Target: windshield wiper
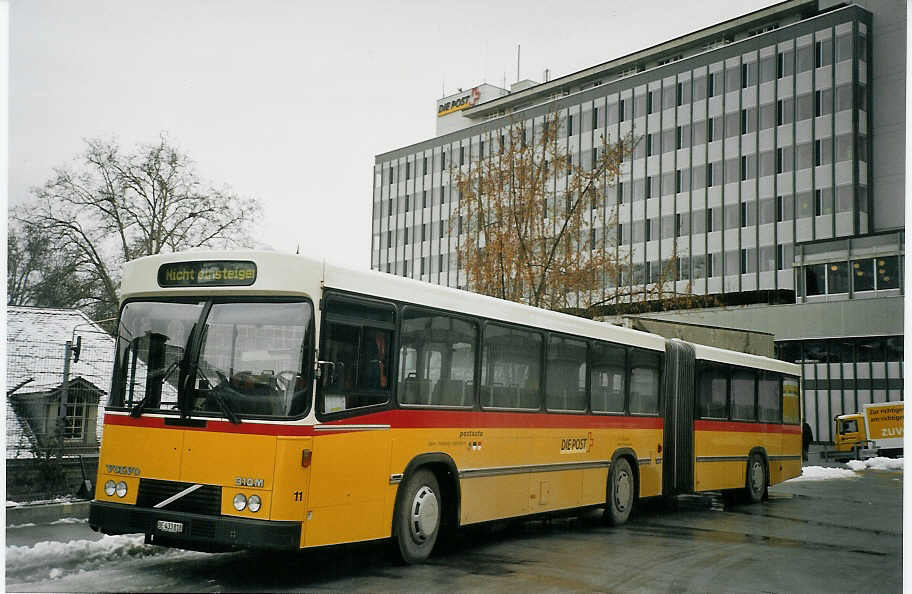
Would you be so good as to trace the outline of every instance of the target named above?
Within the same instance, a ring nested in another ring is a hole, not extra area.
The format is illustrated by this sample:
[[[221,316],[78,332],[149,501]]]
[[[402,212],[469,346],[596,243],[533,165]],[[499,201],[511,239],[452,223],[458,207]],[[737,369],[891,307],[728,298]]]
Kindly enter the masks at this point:
[[[216,401],[231,423],[236,424],[240,424],[241,422],[240,418],[234,410],[230,406],[223,394],[216,389],[211,391],[210,394]]]

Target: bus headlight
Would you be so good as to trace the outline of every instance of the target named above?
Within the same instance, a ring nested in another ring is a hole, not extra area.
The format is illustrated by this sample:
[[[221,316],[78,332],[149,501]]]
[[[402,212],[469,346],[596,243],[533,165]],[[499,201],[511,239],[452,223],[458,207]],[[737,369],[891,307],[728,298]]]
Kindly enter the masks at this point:
[[[233,500],[233,504],[234,508],[238,511],[243,511],[247,504],[247,499],[245,495],[241,493],[239,493],[234,496]]]
[[[248,500],[247,504],[248,510],[255,513],[260,510],[261,506],[261,498],[257,495],[251,495]]]
[[[107,496],[113,496],[115,492],[115,482],[112,480],[107,480],[104,485],[104,491]]]
[[[127,492],[127,484],[123,481],[121,481],[116,484],[115,491],[118,497],[122,498],[126,496]]]

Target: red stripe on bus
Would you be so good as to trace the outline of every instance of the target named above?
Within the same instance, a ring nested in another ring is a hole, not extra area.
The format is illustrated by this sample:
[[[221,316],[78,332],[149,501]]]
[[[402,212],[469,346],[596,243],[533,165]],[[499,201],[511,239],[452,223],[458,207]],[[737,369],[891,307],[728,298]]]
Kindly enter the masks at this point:
[[[702,420],[694,420],[694,429],[698,431],[746,432],[793,434],[802,434],[801,426],[796,425],[773,424],[763,423],[723,421]]]
[[[337,430],[330,430],[331,434],[339,434],[347,424],[355,426],[352,431],[363,425],[389,425],[394,429],[405,428],[529,428],[542,429],[555,428],[578,429],[661,429],[665,426],[662,417],[638,417],[606,415],[584,415],[498,412],[418,410],[397,409],[378,412],[320,424],[341,428]],[[110,425],[247,434],[272,435],[313,435],[324,431],[315,431],[312,425],[267,424],[245,421],[237,425],[224,421],[210,419],[205,427],[191,427],[180,425],[166,425],[163,417],[142,416],[138,418],[122,415],[105,414],[105,424]]]

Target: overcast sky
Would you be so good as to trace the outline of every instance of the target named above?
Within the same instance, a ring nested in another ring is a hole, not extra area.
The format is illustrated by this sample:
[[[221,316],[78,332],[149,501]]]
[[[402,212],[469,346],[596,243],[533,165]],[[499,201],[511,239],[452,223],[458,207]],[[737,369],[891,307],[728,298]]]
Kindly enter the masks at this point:
[[[369,268],[373,155],[434,137],[437,98],[485,81],[499,85],[516,79],[516,45],[521,45],[521,77],[541,81],[545,67],[556,78],[775,3],[768,0],[717,0],[652,2],[577,1],[341,2],[145,0],[12,0],[10,22],[9,198],[12,205],[29,198],[29,189],[49,179],[53,167],[67,163],[84,148],[84,138],[116,138],[125,148],[156,140],[162,130],[196,161],[201,178],[259,199],[265,207],[258,236],[275,250],[303,252]]]

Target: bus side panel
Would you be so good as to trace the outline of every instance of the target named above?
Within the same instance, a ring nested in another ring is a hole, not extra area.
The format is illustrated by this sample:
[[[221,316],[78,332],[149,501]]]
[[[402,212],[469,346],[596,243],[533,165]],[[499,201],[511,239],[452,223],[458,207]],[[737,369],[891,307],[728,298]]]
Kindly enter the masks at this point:
[[[781,445],[779,455],[785,457],[775,462],[771,460],[770,464],[770,483],[775,484],[802,475],[802,436],[800,431],[800,427],[796,426],[794,430],[781,434]]]
[[[725,423],[732,427],[727,430],[699,430],[699,420],[695,424],[694,439],[696,460],[694,473],[695,483],[695,491],[705,491],[740,488],[745,487],[747,463],[751,450],[756,447],[762,447],[768,455],[776,455],[780,450],[780,437],[778,433],[743,430],[737,431],[737,423]],[[747,423],[744,428],[752,428]],[[770,463],[771,471],[774,464]]]
[[[272,511],[270,519],[284,521],[301,521],[305,519],[308,500],[310,468],[303,465],[304,450],[312,450],[313,444],[313,437],[285,436],[278,436],[276,447],[276,473],[274,487],[272,495]],[[304,546],[305,533],[302,529],[300,546]]]
[[[314,436],[310,488],[307,507],[309,516],[304,525],[304,543],[307,547],[347,542],[351,542],[384,538],[390,535],[392,509],[387,503],[389,489],[390,430],[347,431]]]

